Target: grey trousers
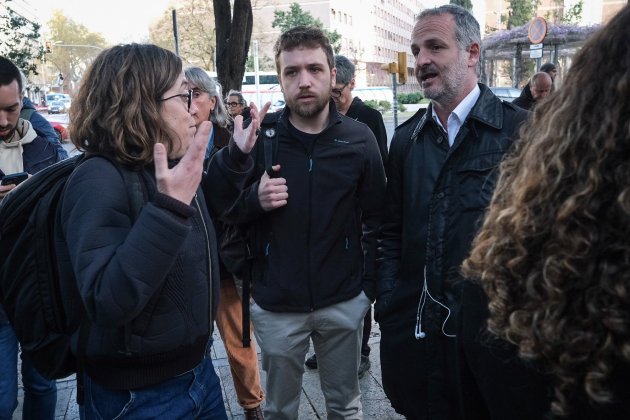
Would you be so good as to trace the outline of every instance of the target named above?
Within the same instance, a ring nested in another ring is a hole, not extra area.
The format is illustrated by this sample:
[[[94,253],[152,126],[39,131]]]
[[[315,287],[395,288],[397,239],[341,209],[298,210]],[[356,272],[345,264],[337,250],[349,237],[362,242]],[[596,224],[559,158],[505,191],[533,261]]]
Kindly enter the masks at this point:
[[[362,419],[361,395],[358,377],[358,371],[363,330],[362,325],[364,317],[372,302],[362,291],[357,297],[308,313],[286,313],[266,311],[252,301],[250,309],[255,335],[262,354],[262,368],[266,373],[266,401],[264,412],[266,420],[293,420],[298,418],[298,412],[305,356],[309,347],[309,340],[312,339],[317,358],[322,391],[325,398],[328,419]]]

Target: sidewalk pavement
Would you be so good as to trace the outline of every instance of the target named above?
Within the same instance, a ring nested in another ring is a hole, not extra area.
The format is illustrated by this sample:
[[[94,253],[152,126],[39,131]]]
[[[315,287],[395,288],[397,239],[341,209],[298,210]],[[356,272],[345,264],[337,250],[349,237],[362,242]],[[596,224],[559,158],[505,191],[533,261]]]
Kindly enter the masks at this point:
[[[405,417],[396,414],[384,393],[382,386],[380,363],[380,331],[377,324],[373,323],[372,330],[369,341],[371,352],[370,356],[371,368],[360,381],[362,393],[363,414],[365,419],[396,420],[401,420]],[[214,340],[212,355],[214,365],[220,378],[228,419],[244,420],[243,409],[238,405],[224,346],[215,328]],[[305,369],[300,402],[299,419],[309,420],[314,419],[326,419],[326,413],[323,395],[320,388],[319,376],[316,370]],[[56,412],[56,420],[79,420],[78,407],[76,403],[76,384],[74,376],[57,381],[58,392]],[[23,391],[20,377],[19,382],[20,386],[18,398],[19,405],[14,414],[13,419],[18,420],[22,418],[22,411]],[[261,371],[261,376],[264,385],[265,375]],[[309,354],[313,352],[312,345]]]

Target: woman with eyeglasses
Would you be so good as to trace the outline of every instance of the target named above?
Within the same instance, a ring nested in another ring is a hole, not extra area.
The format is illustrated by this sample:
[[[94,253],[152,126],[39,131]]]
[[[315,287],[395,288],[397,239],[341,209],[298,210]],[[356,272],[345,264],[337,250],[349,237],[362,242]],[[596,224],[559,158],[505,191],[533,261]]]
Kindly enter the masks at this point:
[[[243,116],[243,121],[244,121],[250,118],[250,108],[246,106],[247,103],[243,96],[241,92],[234,90],[230,90],[227,96],[226,103],[229,112],[231,117],[234,118],[238,115]]]
[[[211,123],[205,122],[196,127],[193,115],[197,110],[179,58],[169,51],[153,45],[130,44],[113,47],[100,53],[88,70],[72,105],[70,130],[72,141],[87,157],[75,170],[66,186],[61,206],[61,236],[68,246],[60,248],[60,262],[71,266],[85,314],[82,326],[73,338],[73,352],[80,358],[84,355],[84,374],[77,377],[84,386],[80,415],[82,419],[104,418],[227,418],[219,380],[210,357],[210,340],[218,301],[219,273],[215,232],[199,185]],[[258,126],[255,120],[249,134]]]

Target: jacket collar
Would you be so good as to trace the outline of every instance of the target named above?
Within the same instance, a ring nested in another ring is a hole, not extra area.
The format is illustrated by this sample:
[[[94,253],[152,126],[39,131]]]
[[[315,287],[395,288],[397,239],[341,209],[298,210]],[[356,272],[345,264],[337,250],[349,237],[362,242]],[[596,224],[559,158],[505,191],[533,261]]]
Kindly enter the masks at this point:
[[[472,119],[496,129],[501,129],[503,124],[503,110],[501,101],[483,84],[478,83],[480,90],[480,96],[468,115],[467,120]],[[411,137],[417,137],[427,124],[427,121],[431,121],[432,109],[432,102],[427,108],[416,125]]]

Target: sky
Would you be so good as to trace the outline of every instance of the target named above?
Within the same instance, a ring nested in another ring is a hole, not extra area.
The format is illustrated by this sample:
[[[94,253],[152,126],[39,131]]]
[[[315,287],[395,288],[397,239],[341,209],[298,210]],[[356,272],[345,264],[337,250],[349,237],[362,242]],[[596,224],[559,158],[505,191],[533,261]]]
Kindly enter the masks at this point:
[[[167,10],[171,0],[12,0],[12,5],[16,10],[30,18],[35,18],[44,27],[55,9],[61,9],[66,16],[83,25],[93,32],[100,32],[110,44],[147,41],[148,37],[148,28],[150,24],[160,18],[163,12]],[[42,32],[44,36],[47,30],[43,28]]]

